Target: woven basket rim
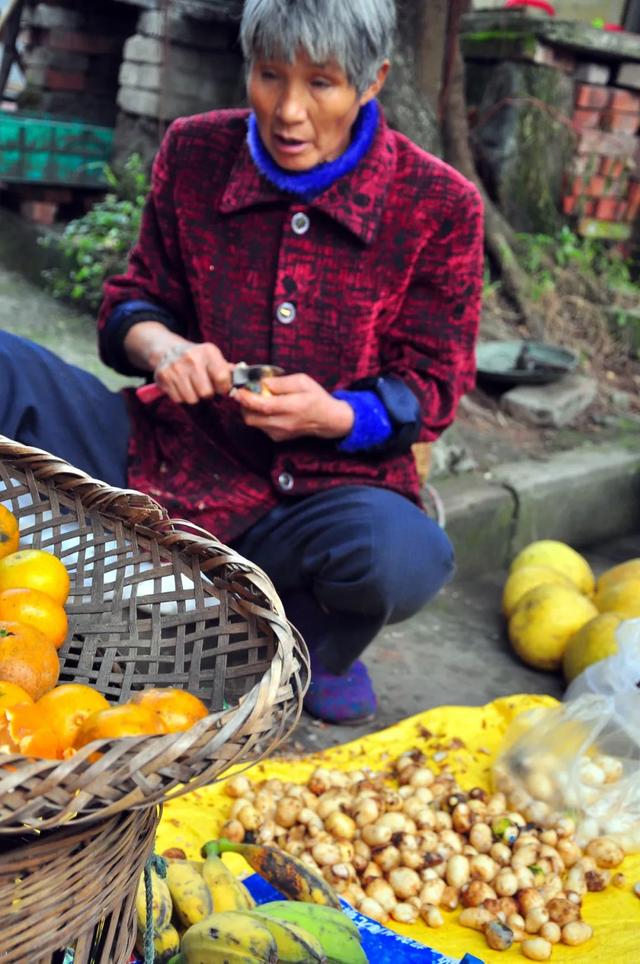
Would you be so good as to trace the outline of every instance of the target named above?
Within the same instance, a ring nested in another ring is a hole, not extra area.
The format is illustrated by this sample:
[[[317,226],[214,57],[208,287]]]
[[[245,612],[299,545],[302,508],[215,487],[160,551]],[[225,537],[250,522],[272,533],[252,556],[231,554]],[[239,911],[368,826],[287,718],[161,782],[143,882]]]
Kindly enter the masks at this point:
[[[209,714],[186,732],[93,741],[66,760],[31,759],[17,754],[0,754],[0,835],[65,825],[71,818],[77,823],[104,818],[121,810],[157,805],[195,789],[217,778],[207,766],[187,783],[176,781],[168,788],[128,796],[92,811],[86,781],[116,774],[137,762],[140,773],[151,778],[158,760],[166,768],[174,760],[184,760],[184,755],[208,754],[220,749],[231,739],[246,739],[247,747],[258,753],[247,766],[264,757],[298,722],[309,677],[309,657],[299,632],[288,622],[281,601],[267,574],[218,540],[215,536],[183,519],[171,519],[165,509],[143,492],[116,488],[93,478],[44,450],[28,447],[0,435],[0,461],[23,473],[27,468],[39,482],[77,500],[107,523],[121,523],[135,530],[142,541],[157,545],[160,554],[176,553],[186,561],[197,560],[201,575],[216,596],[216,587],[207,571],[207,562],[215,560],[215,577],[223,573],[234,579],[234,605],[267,620],[275,641],[275,653],[266,672],[233,707]],[[68,797],[56,814],[32,823],[11,821],[10,795],[26,782],[34,787],[55,788]],[[271,719],[277,695],[283,685],[298,703],[292,716],[281,713],[274,738],[258,748],[261,723]],[[89,759],[100,751],[100,759]],[[243,589],[243,580],[252,590]]]

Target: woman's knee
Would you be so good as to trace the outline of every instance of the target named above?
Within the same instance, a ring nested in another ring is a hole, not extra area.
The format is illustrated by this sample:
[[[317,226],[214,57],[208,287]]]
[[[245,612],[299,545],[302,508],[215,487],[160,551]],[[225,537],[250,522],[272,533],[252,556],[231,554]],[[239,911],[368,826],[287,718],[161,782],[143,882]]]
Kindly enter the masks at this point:
[[[444,530],[432,519],[412,505],[415,512],[406,513],[405,518],[386,530],[383,537],[376,540],[372,557],[372,568],[371,577],[373,590],[384,603],[388,622],[398,622],[412,616],[431,600],[453,577],[455,570],[454,553],[452,545]]]
[[[322,586],[317,596],[329,607],[357,611],[369,615],[383,616],[385,622],[397,622],[409,617],[425,605],[451,578],[454,572],[453,548],[444,530],[413,503],[401,496],[385,490],[371,490],[363,495],[368,504],[359,532],[358,547],[352,539],[351,579]]]

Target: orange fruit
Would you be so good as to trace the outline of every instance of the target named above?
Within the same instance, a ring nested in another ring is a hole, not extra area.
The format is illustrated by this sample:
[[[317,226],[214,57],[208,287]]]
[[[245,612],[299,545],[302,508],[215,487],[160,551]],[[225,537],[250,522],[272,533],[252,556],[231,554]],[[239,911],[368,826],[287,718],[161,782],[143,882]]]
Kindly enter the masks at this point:
[[[63,644],[67,636],[68,622],[66,613],[62,605],[57,602],[50,596],[36,589],[24,588],[14,588],[0,592],[0,620],[16,621],[34,627],[44,635],[58,648]]]
[[[7,509],[4,505],[0,504],[0,559],[10,554],[15,553],[18,548],[19,542],[19,534],[18,521],[11,511]]]
[[[25,703],[32,704],[34,699],[20,686],[14,683],[0,679],[0,713],[5,709],[13,706]]]
[[[151,710],[158,715],[166,732],[177,732],[186,730],[208,714],[207,708],[199,698],[184,690],[172,688],[156,688],[146,690],[132,697],[132,702]]]
[[[92,714],[81,723],[74,744],[76,750],[95,740],[164,733],[159,716],[147,708],[129,703],[124,703]]]
[[[58,679],[60,666],[55,646],[35,628],[15,622],[7,621],[0,621],[0,679],[16,684],[24,689],[35,701],[55,685]]]
[[[0,560],[0,592],[14,588],[29,588],[39,590],[63,605],[68,597],[70,586],[69,575],[63,563],[52,553],[37,549],[23,549],[6,556]]]
[[[79,730],[87,717],[99,711],[109,709],[110,705],[104,696],[92,687],[83,684],[65,683],[52,689],[39,699],[36,705],[46,717],[53,731],[64,749],[72,747]]]
[[[0,723],[0,747],[5,752],[13,752],[28,756],[59,759],[62,755],[62,747],[51,727],[47,718],[39,708],[37,704],[22,704],[5,709],[2,715],[3,719]]]
[[[0,731],[0,744],[4,744],[9,751],[29,756],[57,758],[61,757],[61,747],[46,718],[34,703],[17,705],[6,709],[3,714],[4,725]]]

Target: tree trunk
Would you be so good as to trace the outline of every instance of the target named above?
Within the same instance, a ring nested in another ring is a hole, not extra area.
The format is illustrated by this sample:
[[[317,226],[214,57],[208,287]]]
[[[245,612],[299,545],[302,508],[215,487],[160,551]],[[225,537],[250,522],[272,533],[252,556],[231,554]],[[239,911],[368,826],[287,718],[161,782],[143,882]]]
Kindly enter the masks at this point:
[[[488,196],[477,171],[470,147],[464,80],[464,64],[458,39],[459,18],[470,6],[470,0],[452,0],[449,30],[455,32],[455,42],[452,46],[452,59],[445,68],[445,79],[443,83],[442,118],[442,134],[445,159],[477,186],[482,196],[485,208],[485,236],[487,252],[499,271],[504,291],[521,314],[529,331],[534,338],[542,339],[544,335],[544,319],[531,300],[529,278],[519,265],[516,252],[517,244],[514,231]]]
[[[439,38],[436,30],[427,45],[424,40],[423,22],[432,4],[421,0],[397,0],[398,24],[398,40],[388,80],[380,98],[391,126],[399,130],[421,147],[432,153],[441,154],[441,141],[439,127],[434,108],[436,101],[433,96],[434,71],[438,62],[438,47],[442,48],[443,38]],[[433,0],[438,7],[444,0]],[[433,62],[426,63],[429,57],[433,57]]]

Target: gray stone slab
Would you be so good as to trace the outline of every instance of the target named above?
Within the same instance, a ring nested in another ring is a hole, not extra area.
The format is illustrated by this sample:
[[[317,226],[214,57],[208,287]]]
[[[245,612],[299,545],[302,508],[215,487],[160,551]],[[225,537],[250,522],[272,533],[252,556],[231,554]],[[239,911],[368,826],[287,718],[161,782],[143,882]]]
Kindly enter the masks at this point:
[[[229,25],[217,22],[205,24],[174,15],[168,16],[161,10],[145,11],[140,16],[137,27],[137,32],[145,36],[155,38],[163,38],[167,37],[173,42],[187,46],[212,50],[226,50],[237,34],[235,28]]]
[[[532,425],[560,428],[569,425],[593,403],[597,395],[597,383],[594,379],[579,375],[568,375],[554,383],[541,386],[519,386],[504,393],[501,400],[501,408],[519,420]]]
[[[623,87],[628,87],[634,89],[640,89],[640,64],[634,63],[624,63],[618,69],[616,77],[616,85]]]
[[[437,490],[444,504],[446,517],[446,530],[455,548],[457,572],[461,578],[482,571],[490,558],[492,565],[502,566],[506,564],[509,556],[517,501],[508,489],[493,485],[475,476],[469,477],[448,479],[437,482]]]
[[[547,461],[526,461],[499,466],[493,474],[496,482],[511,489],[517,501],[511,549],[512,556],[530,542],[542,538],[558,539],[578,547],[593,545],[599,541],[630,533],[640,527],[640,438],[636,448],[603,447],[578,449],[554,455]]]

